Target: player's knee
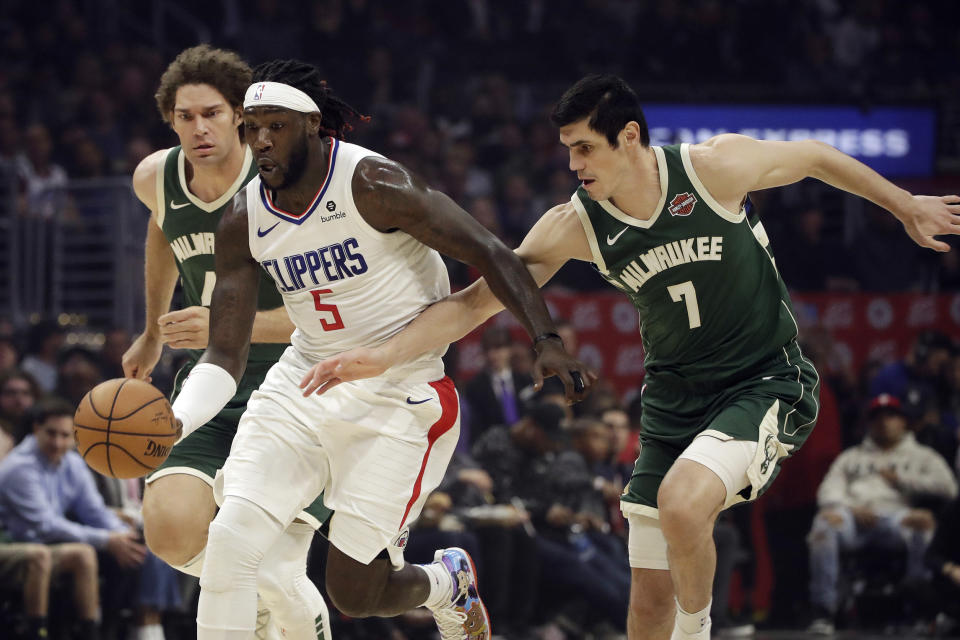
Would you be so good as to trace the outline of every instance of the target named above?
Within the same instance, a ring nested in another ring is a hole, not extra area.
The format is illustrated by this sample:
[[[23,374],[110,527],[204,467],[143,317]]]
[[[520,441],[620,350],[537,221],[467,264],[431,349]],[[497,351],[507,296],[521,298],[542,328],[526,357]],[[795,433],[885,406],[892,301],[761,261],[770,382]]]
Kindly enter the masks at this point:
[[[177,566],[183,565],[200,553],[206,545],[209,521],[177,505],[175,501],[167,498],[155,498],[144,501],[143,512],[145,542],[152,552],[170,565]]]
[[[201,587],[212,592],[226,592],[249,586],[253,587],[257,586],[257,576],[264,553],[252,543],[242,528],[235,527],[215,519],[209,526],[209,533],[200,583]]]
[[[76,555],[78,567],[85,574],[97,574],[98,570],[98,559],[96,549],[91,545],[84,543],[79,543],[73,551]]]
[[[98,571],[98,562],[96,550],[92,545],[84,543],[70,543],[60,546],[58,554],[58,563],[67,570],[73,573],[81,575],[95,575]]]
[[[658,509],[661,528],[668,544],[674,544],[685,539],[702,536],[707,521],[693,506],[686,502],[678,495],[669,491],[665,492],[661,490],[658,499]]]
[[[50,548],[42,544],[32,544],[25,550],[24,554],[28,568],[28,572],[36,574],[50,574],[53,562]]]
[[[673,545],[686,540],[698,540],[704,537],[712,536],[713,526],[717,511],[712,510],[709,505],[705,505],[696,500],[692,500],[688,488],[679,483],[670,483],[664,482],[658,492],[658,511],[661,528],[668,543]]]

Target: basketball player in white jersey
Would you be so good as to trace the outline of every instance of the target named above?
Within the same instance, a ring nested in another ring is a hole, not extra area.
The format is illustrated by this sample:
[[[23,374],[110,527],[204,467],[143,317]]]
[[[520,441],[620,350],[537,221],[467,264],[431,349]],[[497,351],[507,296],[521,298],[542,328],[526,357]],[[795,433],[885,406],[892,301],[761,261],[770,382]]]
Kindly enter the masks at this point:
[[[259,66],[244,101],[245,134],[260,171],[225,211],[217,232],[216,283],[212,299],[209,346],[173,406],[186,435],[232,397],[245,364],[255,312],[257,275],[262,267],[274,279],[296,328],[290,346],[251,398],[216,489],[222,507],[210,527],[201,581],[198,640],[242,640],[253,631],[258,564],[303,506],[324,490],[324,502],[332,510],[326,587],[333,603],[350,617],[392,616],[423,605],[432,609],[443,639],[488,640],[490,621],[477,592],[475,569],[469,555],[461,549],[439,550],[430,565],[408,565],[402,560],[409,526],[444,473],[459,434],[458,400],[452,381],[444,376],[440,348],[373,379],[339,385],[324,396],[303,396],[298,384],[308,370],[321,359],[357,346],[379,344],[400,331],[428,306],[449,293],[449,282],[438,251],[479,268],[496,294],[534,337],[540,368],[558,374],[572,399],[580,398],[595,376],[565,352],[535,283],[517,256],[446,196],[429,188],[403,167],[375,153],[325,134],[343,130],[343,119],[357,114],[330,92],[314,67],[291,60]]]
[[[201,45],[183,50],[162,74],[156,96],[159,112],[179,138],[179,146],[153,153],[139,164],[132,179],[136,195],[151,212],[145,247],[145,330],[123,356],[124,375],[148,380],[165,344],[175,349],[190,349],[190,360],[176,376],[181,382],[207,345],[208,309],[214,274],[214,232],[223,209],[256,172],[251,152],[238,133],[243,100],[253,72],[247,63],[232,51]],[[143,506],[144,534],[150,550],[176,569],[199,578],[208,528],[217,510],[213,492],[214,477],[227,458],[238,422],[249,396],[282,353],[294,328],[272,283],[262,277],[262,294],[253,331],[253,341],[243,382],[225,409],[176,445],[161,467],[147,476]],[[278,640],[283,628],[286,640],[331,640],[323,596],[306,577],[307,557],[315,529],[328,519],[329,513],[318,499],[286,532],[282,543],[274,545],[258,577],[262,604],[257,637]],[[182,286],[184,308],[169,311],[178,278]]]

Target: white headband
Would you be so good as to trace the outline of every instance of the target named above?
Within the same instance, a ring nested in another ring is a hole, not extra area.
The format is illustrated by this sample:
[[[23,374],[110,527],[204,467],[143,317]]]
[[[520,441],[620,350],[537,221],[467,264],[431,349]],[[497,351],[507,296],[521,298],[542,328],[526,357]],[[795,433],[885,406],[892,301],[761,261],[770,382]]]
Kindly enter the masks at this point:
[[[302,91],[287,84],[267,81],[255,83],[249,86],[245,95],[243,108],[259,106],[277,106],[304,113],[321,112],[315,101]]]

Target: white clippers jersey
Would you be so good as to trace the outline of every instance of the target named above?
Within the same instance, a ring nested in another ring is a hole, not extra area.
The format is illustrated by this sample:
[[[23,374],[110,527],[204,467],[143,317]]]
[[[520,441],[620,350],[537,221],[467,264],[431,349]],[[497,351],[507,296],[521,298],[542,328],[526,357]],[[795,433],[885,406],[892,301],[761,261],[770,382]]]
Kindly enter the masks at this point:
[[[305,212],[298,214],[283,211],[274,204],[272,191],[256,175],[246,186],[250,253],[274,280],[283,297],[287,312],[297,328],[290,339],[294,348],[313,362],[355,347],[377,345],[398,333],[429,305],[450,293],[448,274],[438,253],[402,231],[382,233],[365,222],[355,206],[351,184],[356,166],[362,158],[379,155],[362,147],[332,139],[328,172],[325,181]],[[411,363],[393,368],[386,375],[412,381],[431,381],[443,377],[442,349],[422,355]]]

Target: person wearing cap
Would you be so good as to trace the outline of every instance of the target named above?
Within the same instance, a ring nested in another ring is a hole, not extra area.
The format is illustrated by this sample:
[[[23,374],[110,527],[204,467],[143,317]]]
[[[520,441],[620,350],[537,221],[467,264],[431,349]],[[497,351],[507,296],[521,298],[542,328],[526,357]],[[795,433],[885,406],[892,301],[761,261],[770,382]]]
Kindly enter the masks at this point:
[[[845,451],[835,460],[819,488],[817,497],[819,509],[808,537],[810,556],[810,597],[815,613],[809,632],[821,634],[832,634],[839,603],[838,583],[841,551],[854,550],[864,547],[894,548],[907,547],[906,579],[916,581],[924,578],[924,555],[933,535],[935,520],[930,509],[915,507],[922,501],[925,505],[935,500],[946,501],[958,496],[957,481],[945,460],[933,449],[917,443],[907,428],[907,420],[900,399],[885,393],[872,398],[868,406],[866,415],[868,430],[863,442]]]

